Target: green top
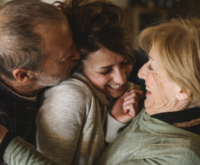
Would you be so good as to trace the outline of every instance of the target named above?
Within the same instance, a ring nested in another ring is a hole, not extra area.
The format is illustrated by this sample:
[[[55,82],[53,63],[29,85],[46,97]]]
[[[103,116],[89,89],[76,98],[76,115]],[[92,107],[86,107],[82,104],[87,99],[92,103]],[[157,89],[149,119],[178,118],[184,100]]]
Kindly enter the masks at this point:
[[[145,108],[141,112],[123,132],[119,136],[114,143],[108,146],[99,159],[96,165],[155,165],[159,164],[166,165],[196,165],[200,164],[200,136],[182,129],[173,126],[157,119],[151,117],[145,113]],[[38,152],[36,150],[33,146],[22,140],[21,138],[17,137],[11,141],[6,149],[3,157],[5,162],[10,165],[56,165],[56,164]]]
[[[8,164],[9,165],[58,165],[52,161],[37,151],[34,146],[28,143],[21,138],[20,137],[16,137],[11,141],[5,151],[3,156],[4,162]]]
[[[169,124],[154,118],[152,118],[146,113],[144,108],[141,112],[132,122],[120,135],[103,153],[95,165],[156,165],[160,164],[165,165],[196,165],[200,164],[200,136],[182,129],[173,126]]]

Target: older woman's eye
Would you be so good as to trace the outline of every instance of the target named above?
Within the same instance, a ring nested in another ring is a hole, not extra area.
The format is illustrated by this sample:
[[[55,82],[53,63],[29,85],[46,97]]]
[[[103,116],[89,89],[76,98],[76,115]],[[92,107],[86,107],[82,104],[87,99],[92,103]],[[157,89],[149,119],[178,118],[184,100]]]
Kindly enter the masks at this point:
[[[100,72],[100,74],[106,75],[107,74],[112,70],[110,69],[104,72]]]
[[[149,70],[153,70],[151,66],[151,64],[149,64],[148,67]]]

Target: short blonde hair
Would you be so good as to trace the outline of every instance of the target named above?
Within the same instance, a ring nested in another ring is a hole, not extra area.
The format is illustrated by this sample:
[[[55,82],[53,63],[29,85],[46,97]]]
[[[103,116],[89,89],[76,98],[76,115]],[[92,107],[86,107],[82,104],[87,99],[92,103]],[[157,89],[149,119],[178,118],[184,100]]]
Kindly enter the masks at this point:
[[[193,94],[189,96],[191,103],[191,105],[200,106],[200,19],[196,18],[184,18],[186,19],[179,18],[175,18],[171,20],[152,27],[147,28],[140,33],[139,40],[139,44],[142,49],[148,54],[152,46],[156,45],[156,49],[162,64],[171,78],[182,90],[185,93],[191,92]]]

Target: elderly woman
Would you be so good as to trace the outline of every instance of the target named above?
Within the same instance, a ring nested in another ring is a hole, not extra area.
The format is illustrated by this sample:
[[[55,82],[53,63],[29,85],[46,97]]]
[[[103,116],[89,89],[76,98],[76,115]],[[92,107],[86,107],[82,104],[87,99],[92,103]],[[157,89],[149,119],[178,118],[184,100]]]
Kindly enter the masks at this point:
[[[145,80],[146,92],[145,108],[141,112],[123,132],[117,139],[115,142],[108,147],[97,162],[96,165],[124,165],[135,164],[133,165],[155,164],[170,165],[174,164],[179,165],[195,165],[200,164],[200,92],[200,20],[195,18],[185,19],[179,19],[177,18],[165,23],[145,29],[141,34],[139,39],[139,43],[142,49],[148,53],[149,60],[140,70],[138,74],[139,77]]]

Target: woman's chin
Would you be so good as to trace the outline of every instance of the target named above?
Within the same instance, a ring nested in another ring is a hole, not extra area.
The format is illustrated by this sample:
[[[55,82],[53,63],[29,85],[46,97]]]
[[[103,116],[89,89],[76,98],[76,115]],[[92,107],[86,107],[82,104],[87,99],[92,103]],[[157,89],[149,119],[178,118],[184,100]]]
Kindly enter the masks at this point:
[[[145,110],[147,114],[151,115],[151,114],[154,109],[152,101],[151,101],[147,99],[144,101],[144,104]]]
[[[144,106],[146,109],[152,107],[152,101],[150,99],[146,98],[144,102]]]

